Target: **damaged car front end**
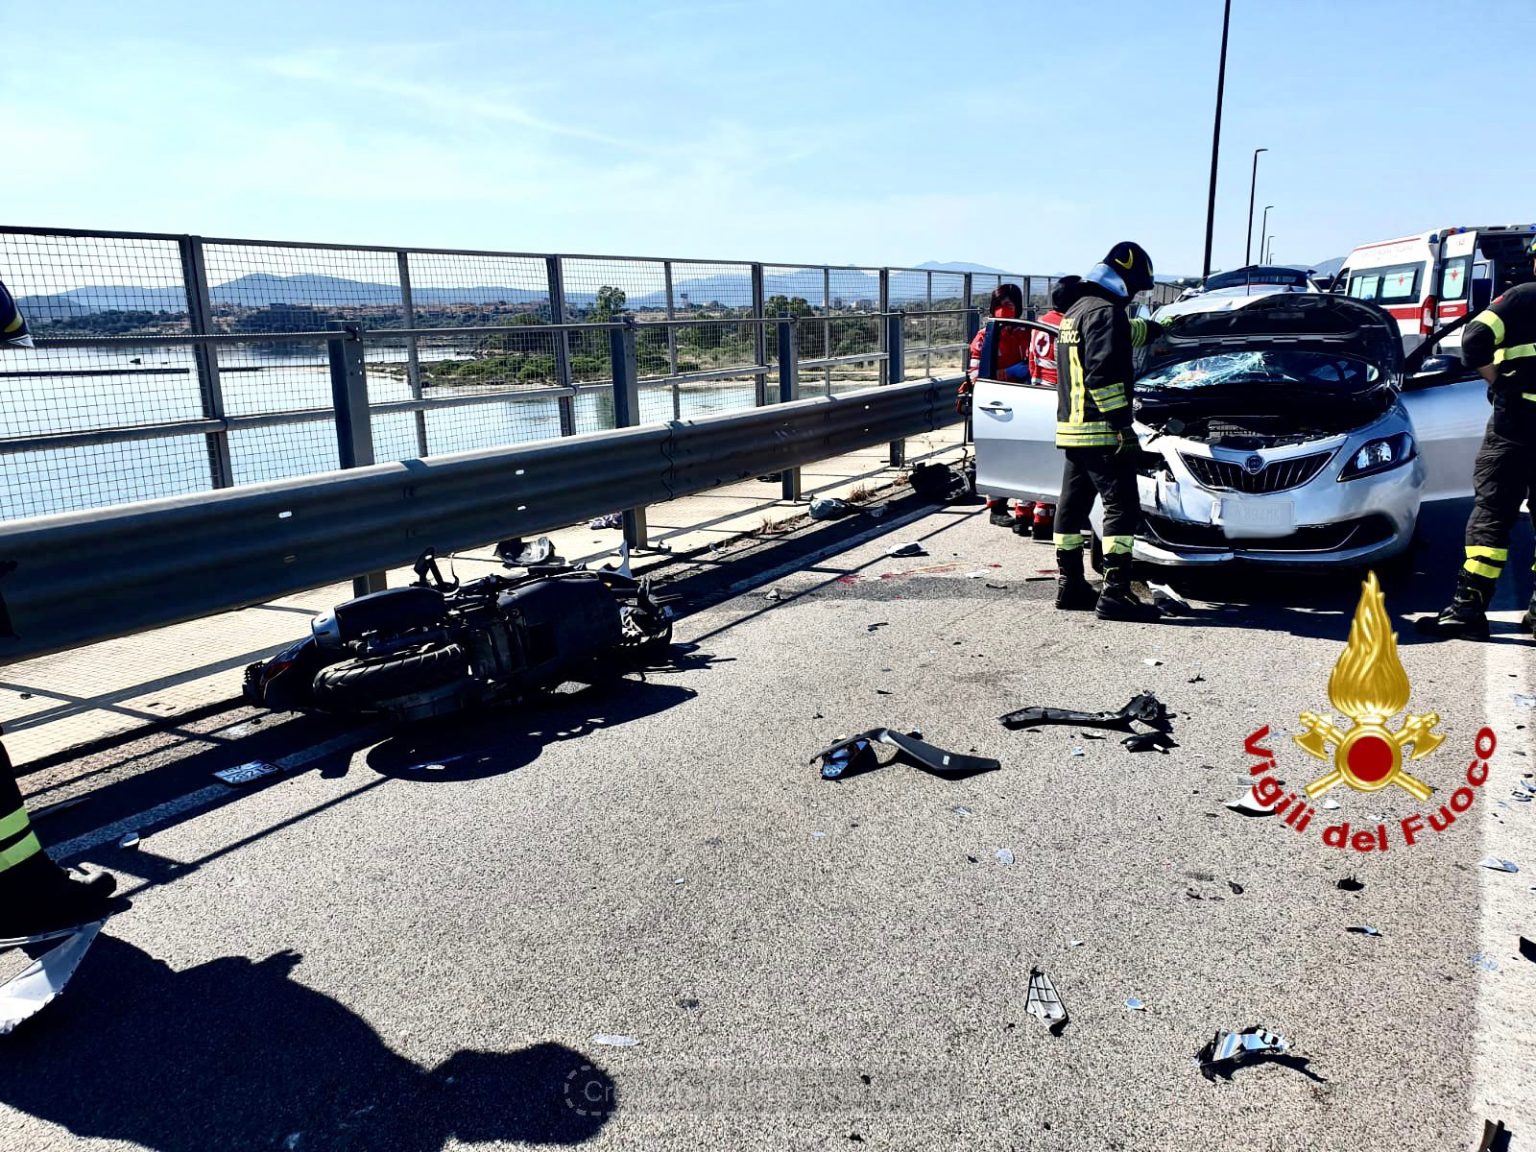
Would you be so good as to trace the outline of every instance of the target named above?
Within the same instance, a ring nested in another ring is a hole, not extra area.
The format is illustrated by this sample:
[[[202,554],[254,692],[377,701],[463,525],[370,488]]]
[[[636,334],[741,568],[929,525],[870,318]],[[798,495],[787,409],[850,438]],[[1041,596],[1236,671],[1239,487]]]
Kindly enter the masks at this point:
[[[1139,354],[1134,392],[1138,482],[1144,525],[1135,545],[1136,560],[1155,565],[1196,567],[1238,562],[1272,565],[1366,567],[1400,556],[1412,546],[1421,503],[1469,495],[1472,463],[1487,414],[1483,384],[1455,365],[1432,372],[1406,370],[1394,320],[1371,303],[1320,293],[1273,292],[1254,296],[1211,295],[1187,300],[1158,314],[1164,337]],[[978,488],[989,495],[1052,502],[1060,491],[1061,455],[1054,445],[1056,395],[1053,386],[981,379],[974,398]],[[1102,508],[1091,514],[1094,530],[1102,535]]]
[[[1234,308],[1188,313],[1170,319],[1163,342],[1151,353],[1136,384],[1136,416],[1142,443],[1139,484],[1146,525],[1135,554],[1149,563],[1193,565],[1249,560],[1272,564],[1369,565],[1401,554],[1413,539],[1425,477],[1412,420],[1400,397],[1402,355],[1388,316],[1369,306],[1340,297],[1271,295]]]

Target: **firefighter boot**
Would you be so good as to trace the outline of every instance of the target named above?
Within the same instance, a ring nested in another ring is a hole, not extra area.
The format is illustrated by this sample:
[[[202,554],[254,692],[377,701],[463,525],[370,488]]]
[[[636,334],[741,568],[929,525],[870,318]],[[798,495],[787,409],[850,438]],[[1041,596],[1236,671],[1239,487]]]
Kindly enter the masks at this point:
[[[1093,610],[1099,599],[1098,594],[1084,577],[1083,548],[1068,550],[1058,550],[1056,554],[1059,574],[1055,605],[1058,609],[1082,611]]]
[[[1492,583],[1462,571],[1458,578],[1458,584],[1451,603],[1435,617],[1425,617],[1417,621],[1416,628],[1422,634],[1443,638],[1457,638],[1481,640],[1490,637],[1486,611],[1493,589]]]
[[[108,873],[95,872],[88,874],[68,871],[53,862],[44,851],[39,850],[0,874],[0,938],[11,939],[38,935],[70,928],[103,919],[116,909],[111,898],[116,886],[116,879]]]
[[[1536,637],[1536,590],[1533,590],[1532,596],[1525,614],[1522,618],[1521,625],[1526,632]]]
[[[1155,606],[1142,602],[1131,588],[1131,557],[1127,554],[1104,556],[1104,584],[1096,606],[1096,614],[1100,619],[1146,623],[1159,622],[1163,616]]]

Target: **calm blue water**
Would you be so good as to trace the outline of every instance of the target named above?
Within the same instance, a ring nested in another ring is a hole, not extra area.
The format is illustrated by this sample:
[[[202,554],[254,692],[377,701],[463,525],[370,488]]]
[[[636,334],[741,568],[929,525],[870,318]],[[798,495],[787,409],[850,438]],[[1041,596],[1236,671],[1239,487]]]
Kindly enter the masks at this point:
[[[33,377],[0,376],[0,439],[197,418],[203,413],[190,350],[150,348],[127,350],[69,349],[7,351],[0,372],[49,372]],[[210,486],[206,441],[203,436],[180,436],[0,455],[0,521],[208,490]],[[226,346],[220,354],[220,378],[228,414],[239,415],[331,407],[329,368],[323,356],[281,357]],[[534,392],[491,403],[441,409],[425,413],[428,455],[494,447],[560,436],[558,400]],[[229,440],[235,482],[245,484],[329,470],[339,466],[332,420],[232,431]],[[687,418],[752,406],[755,392],[752,382],[727,381],[679,392],[680,415]],[[419,457],[416,414],[374,415],[372,426],[376,460],[383,461]],[[573,402],[577,432],[591,432],[613,427],[612,398],[602,391],[580,394]],[[671,388],[641,388],[641,419],[648,423],[673,418]],[[376,371],[368,376],[373,403],[410,399],[405,378]],[[403,350],[371,348],[369,365],[404,362]],[[427,396],[462,396],[464,389],[427,389]],[[104,370],[122,374],[83,375]]]

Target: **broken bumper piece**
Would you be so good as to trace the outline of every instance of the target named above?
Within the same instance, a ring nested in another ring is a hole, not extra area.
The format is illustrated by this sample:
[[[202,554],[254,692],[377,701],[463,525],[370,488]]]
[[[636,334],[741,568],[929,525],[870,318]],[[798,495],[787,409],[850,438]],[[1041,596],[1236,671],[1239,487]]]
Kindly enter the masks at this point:
[[[88,923],[79,927],[15,940],[0,940],[0,948],[19,947],[35,957],[30,965],[0,986],[0,1035],[4,1035],[40,1011],[61,994],[105,924],[105,920]],[[54,945],[38,954],[38,945]]]
[[[835,779],[881,766],[873,745],[884,744],[898,749],[897,759],[903,758],[926,770],[943,775],[964,776],[1000,769],[1001,763],[995,759],[944,750],[923,740],[920,733],[902,733],[878,727],[840,741],[813,756],[810,763],[821,762],[821,774],[824,779]]]
[[[1170,732],[1172,715],[1153,693],[1145,693],[1136,696],[1117,712],[1089,712],[1037,706],[1023,708],[999,717],[1000,721],[1006,728],[1017,729],[1045,725],[1066,725],[1107,729],[1130,733],[1134,732],[1133,725],[1138,722],[1160,732]]]
[[[1291,1047],[1285,1037],[1262,1028],[1254,1027],[1241,1032],[1218,1031],[1197,1055],[1196,1060],[1203,1073],[1209,1076],[1231,1069],[1251,1059],[1285,1055]]]

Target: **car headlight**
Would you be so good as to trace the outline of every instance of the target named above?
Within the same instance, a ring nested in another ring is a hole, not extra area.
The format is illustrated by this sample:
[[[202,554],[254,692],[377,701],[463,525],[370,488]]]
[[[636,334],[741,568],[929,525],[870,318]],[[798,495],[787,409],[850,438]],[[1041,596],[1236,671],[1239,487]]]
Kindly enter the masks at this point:
[[[1415,453],[1415,445],[1410,433],[1402,432],[1392,436],[1371,440],[1355,451],[1341,471],[1339,478],[1342,481],[1380,473],[1412,460]]]

